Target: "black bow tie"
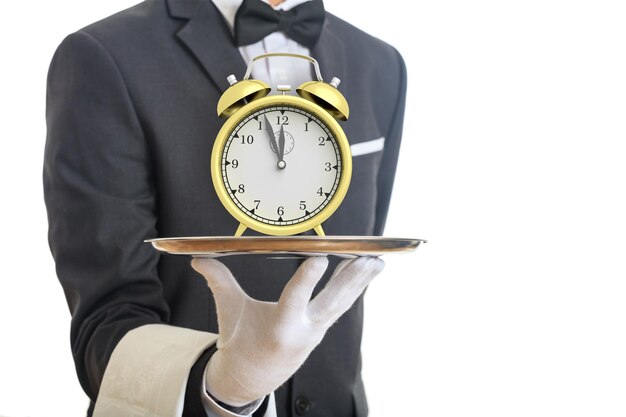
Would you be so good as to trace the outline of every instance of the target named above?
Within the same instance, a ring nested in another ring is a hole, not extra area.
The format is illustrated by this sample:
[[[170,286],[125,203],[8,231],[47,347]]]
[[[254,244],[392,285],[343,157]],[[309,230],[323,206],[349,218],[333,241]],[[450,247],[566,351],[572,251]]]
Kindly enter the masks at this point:
[[[261,40],[271,33],[280,31],[285,32],[286,36],[311,49],[319,38],[325,18],[324,6],[322,0],[314,0],[303,3],[287,11],[277,10],[260,0],[244,0],[236,13],[234,29],[236,46],[241,46],[253,44]]]

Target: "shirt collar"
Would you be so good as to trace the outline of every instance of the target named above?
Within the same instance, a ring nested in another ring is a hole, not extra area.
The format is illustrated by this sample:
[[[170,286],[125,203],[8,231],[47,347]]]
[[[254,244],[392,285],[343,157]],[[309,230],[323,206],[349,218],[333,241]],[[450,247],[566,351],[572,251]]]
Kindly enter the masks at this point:
[[[223,16],[232,34],[233,31],[235,16],[243,0],[211,0]],[[303,3],[311,0],[285,0],[274,9],[281,10],[289,10]],[[268,4],[270,2],[267,0],[261,0]]]

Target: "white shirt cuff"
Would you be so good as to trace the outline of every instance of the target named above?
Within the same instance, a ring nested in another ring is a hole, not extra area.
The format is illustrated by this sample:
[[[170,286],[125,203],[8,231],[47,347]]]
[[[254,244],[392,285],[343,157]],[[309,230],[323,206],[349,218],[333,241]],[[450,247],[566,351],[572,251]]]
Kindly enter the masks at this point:
[[[119,342],[113,352],[106,368],[93,413],[93,417],[116,417],[129,415],[181,417],[183,411],[186,387],[190,370],[202,353],[216,342],[218,335],[164,324],[147,324],[129,331]]]

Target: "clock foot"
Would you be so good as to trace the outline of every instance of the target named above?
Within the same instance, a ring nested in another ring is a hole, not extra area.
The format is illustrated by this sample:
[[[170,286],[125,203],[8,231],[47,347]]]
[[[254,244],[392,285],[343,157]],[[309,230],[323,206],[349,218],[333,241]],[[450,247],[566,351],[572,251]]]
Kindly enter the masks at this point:
[[[314,226],[314,231],[316,232],[318,236],[325,236],[323,229],[321,224],[315,227]]]
[[[235,233],[235,237],[240,237],[244,233],[247,228],[248,227],[243,224],[244,223],[240,223]]]

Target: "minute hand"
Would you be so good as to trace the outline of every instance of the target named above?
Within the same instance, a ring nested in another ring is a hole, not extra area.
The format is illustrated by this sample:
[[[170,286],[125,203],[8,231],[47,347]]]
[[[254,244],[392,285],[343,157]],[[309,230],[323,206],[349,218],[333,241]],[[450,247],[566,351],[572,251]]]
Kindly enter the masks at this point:
[[[278,153],[279,161],[283,161],[284,157],[285,142],[285,138],[283,126],[282,124],[281,127],[279,134],[279,141],[278,146],[279,144],[279,149]]]
[[[275,139],[275,135],[271,125],[266,115],[264,115],[264,119],[266,131],[269,137],[270,142],[270,146],[272,150],[276,155],[278,157],[279,161],[283,158],[279,155],[279,149]]]

